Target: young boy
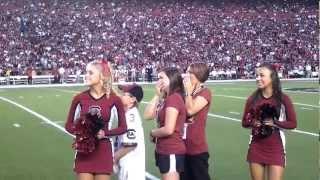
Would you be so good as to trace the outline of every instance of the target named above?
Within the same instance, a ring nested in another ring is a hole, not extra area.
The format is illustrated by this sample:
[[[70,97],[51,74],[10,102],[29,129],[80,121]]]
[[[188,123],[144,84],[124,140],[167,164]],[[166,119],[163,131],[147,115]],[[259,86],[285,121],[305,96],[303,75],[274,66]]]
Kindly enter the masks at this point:
[[[119,88],[122,92],[120,96],[125,108],[126,114],[125,112],[126,117],[127,127],[128,129],[126,134],[117,137],[115,145],[115,150],[114,157],[115,165],[118,165],[118,180],[140,180],[145,179],[145,151],[144,136],[141,118],[138,109],[138,103],[142,100],[143,96],[143,91],[141,86],[134,84],[129,85],[119,86]]]

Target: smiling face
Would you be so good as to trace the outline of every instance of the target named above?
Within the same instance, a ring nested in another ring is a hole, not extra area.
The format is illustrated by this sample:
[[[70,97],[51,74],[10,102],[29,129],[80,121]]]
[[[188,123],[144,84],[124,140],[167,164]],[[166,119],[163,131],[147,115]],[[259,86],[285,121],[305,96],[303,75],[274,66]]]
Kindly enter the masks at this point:
[[[96,65],[90,64],[88,64],[86,68],[85,81],[85,83],[86,85],[91,87],[94,86],[101,84],[102,87],[102,76],[101,72]]]
[[[170,81],[168,77],[165,73],[166,72],[160,72],[158,75],[158,79],[159,77],[157,84],[159,84],[161,88],[161,91],[164,91],[168,93],[169,91],[169,89]]]
[[[256,80],[258,88],[261,89],[272,88],[272,79],[271,77],[272,71],[267,68],[263,67],[259,67],[261,68],[257,68],[256,73]]]

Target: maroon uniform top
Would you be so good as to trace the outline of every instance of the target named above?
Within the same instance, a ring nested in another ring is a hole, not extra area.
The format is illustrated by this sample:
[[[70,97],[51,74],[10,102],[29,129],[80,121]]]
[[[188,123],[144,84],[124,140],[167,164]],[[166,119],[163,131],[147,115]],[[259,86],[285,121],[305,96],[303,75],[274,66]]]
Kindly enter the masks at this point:
[[[74,97],[72,102],[65,127],[68,132],[72,134],[74,133],[74,122],[78,117],[83,116],[88,113],[91,108],[95,108],[99,110],[103,119],[104,119],[106,125],[104,129],[106,136],[113,136],[123,134],[127,129],[125,117],[125,113],[123,105],[120,98],[112,93],[108,99],[104,94],[100,99],[96,99],[90,95],[89,90],[88,90],[79,94]],[[110,120],[111,110],[114,106],[117,110],[118,116],[118,127],[114,129],[110,129]]]
[[[283,94],[282,99],[282,104],[284,108],[286,117],[285,121],[275,121],[275,123],[279,128],[286,129],[292,129],[296,128],[297,124],[296,120],[296,116],[294,108],[290,98],[287,95]],[[242,126],[246,128],[248,128],[252,127],[254,122],[252,118],[251,120],[248,115],[249,112],[250,114],[250,109],[255,107],[251,107],[251,103],[253,99],[253,97],[249,97],[246,103],[244,112],[242,120]],[[261,104],[264,102],[268,103],[277,104],[276,100],[274,97],[266,98],[263,97],[257,101],[256,104]]]
[[[119,135],[125,133],[127,129],[125,117],[125,113],[123,105],[119,97],[113,94],[112,93],[108,99],[105,95],[98,99],[96,99],[90,95],[89,90],[87,90],[75,96],[73,99],[65,126],[66,130],[73,135],[75,131],[75,122],[79,117],[83,116],[87,113],[93,109],[100,112],[101,116],[105,122],[105,127],[103,128],[106,136],[112,136]],[[110,137],[105,139],[99,140],[94,151],[88,154],[85,154],[76,152],[74,167],[74,171],[78,173],[88,173],[111,174],[113,170],[113,160],[112,147]],[[115,114],[118,118],[118,127],[111,130],[111,125],[113,118],[110,119],[110,117],[114,117]],[[117,114],[112,113],[114,108],[116,110]]]
[[[173,93],[166,98],[163,103],[159,110],[158,115],[157,121],[158,121],[159,128],[164,126],[165,125],[165,121],[166,109],[167,108],[171,107],[176,109],[179,113],[177,118],[176,123],[175,129],[172,135],[165,137],[157,138],[156,151],[161,154],[185,154],[186,150],[185,144],[182,138],[182,134],[185,120],[186,120],[187,113],[183,98],[180,94],[176,93]]]
[[[200,96],[206,99],[208,103],[206,106],[193,116],[189,119],[186,134],[186,140],[187,154],[192,155],[194,155],[199,154],[204,152],[208,152],[208,147],[206,135],[206,128],[205,130],[208,113],[210,109],[211,100],[212,96],[211,91],[207,88],[203,88],[203,89],[192,97],[194,99],[199,96]]]
[[[272,135],[266,138],[260,138],[256,135],[253,134],[250,143],[250,147],[253,151],[257,151],[264,150],[264,152],[270,152],[270,154],[274,154],[279,153],[284,154],[285,148],[285,141],[283,133],[281,129],[292,129],[296,128],[297,124],[296,120],[296,116],[293,105],[290,99],[287,95],[283,94],[282,99],[281,111],[280,115],[281,119],[275,120],[274,123],[280,128],[276,128]],[[254,128],[253,125],[255,120],[251,118],[250,114],[251,108],[255,108],[255,106],[251,107],[253,97],[249,97],[246,103],[244,112],[242,120],[242,126],[246,128],[251,128],[253,133],[255,126]],[[266,98],[263,97],[257,100],[256,105],[264,103],[269,103],[275,105],[278,103],[274,97]],[[256,157],[251,157],[254,159]]]

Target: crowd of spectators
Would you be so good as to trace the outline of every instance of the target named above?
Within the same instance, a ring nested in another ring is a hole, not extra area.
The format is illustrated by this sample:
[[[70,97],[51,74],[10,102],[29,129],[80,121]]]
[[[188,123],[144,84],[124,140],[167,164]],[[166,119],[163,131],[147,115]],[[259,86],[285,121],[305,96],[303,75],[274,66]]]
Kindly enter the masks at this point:
[[[10,1],[0,1],[0,76],[36,74],[52,74],[62,76],[81,74],[85,71],[85,64],[94,59],[108,59],[114,62],[115,79],[136,80],[140,77],[146,80],[164,66],[175,66],[185,69],[190,62],[197,61],[207,62],[211,69],[211,77],[218,79],[241,78],[248,78],[254,76],[254,69],[258,63],[266,62],[278,63],[279,71],[287,78],[291,73],[309,77],[310,72],[318,72],[319,52],[318,44],[319,40],[319,11],[317,1],[301,0],[297,1],[291,0],[224,0],[166,0],[162,1],[152,0],[115,0],[111,1],[93,0],[12,0]]]

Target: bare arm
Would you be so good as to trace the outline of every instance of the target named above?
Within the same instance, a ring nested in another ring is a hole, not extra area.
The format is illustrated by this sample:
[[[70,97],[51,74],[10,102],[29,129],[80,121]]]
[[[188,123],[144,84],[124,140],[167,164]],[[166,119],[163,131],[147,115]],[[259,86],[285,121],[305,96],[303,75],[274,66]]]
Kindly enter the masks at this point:
[[[133,146],[124,146],[117,150],[114,155],[114,161],[117,163],[119,160],[130,152],[134,150],[137,146],[137,145]]]
[[[144,111],[144,119],[149,120],[153,120],[156,116],[156,112],[157,106],[159,102],[159,98],[160,100],[159,96],[155,95],[151,101],[149,102]]]
[[[173,133],[175,129],[176,123],[179,113],[177,109],[172,107],[168,107],[167,109],[166,107],[165,124],[164,126],[160,128],[154,129],[151,132],[151,136],[153,137],[157,137],[157,138],[169,136]]]
[[[208,104],[208,102],[204,97],[200,96],[198,96],[194,99],[193,100],[192,96],[189,95],[185,97],[185,102],[187,110],[188,115],[192,116],[193,115],[197,113],[202,109]]]

